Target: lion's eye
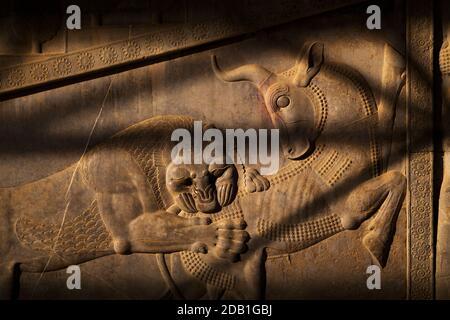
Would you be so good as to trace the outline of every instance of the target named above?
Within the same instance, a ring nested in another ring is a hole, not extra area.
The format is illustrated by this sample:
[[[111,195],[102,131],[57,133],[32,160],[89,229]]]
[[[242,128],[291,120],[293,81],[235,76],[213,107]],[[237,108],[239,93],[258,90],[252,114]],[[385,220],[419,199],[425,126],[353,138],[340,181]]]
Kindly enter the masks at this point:
[[[276,103],[279,108],[283,108],[287,107],[290,103],[290,98],[288,96],[284,95],[281,96],[276,99]]]

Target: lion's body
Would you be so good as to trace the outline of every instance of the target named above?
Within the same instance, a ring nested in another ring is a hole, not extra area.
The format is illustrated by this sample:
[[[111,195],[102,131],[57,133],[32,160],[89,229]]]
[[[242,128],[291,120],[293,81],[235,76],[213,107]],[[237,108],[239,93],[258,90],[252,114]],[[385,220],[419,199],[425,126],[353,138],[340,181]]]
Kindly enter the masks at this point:
[[[164,209],[171,205],[171,199],[164,186],[164,177],[165,167],[170,160],[170,134],[175,128],[188,127],[194,122],[191,118],[174,116],[152,118],[125,129],[102,143],[92,148],[81,158],[80,162],[50,176],[21,186],[0,190],[2,209],[0,213],[6,232],[2,232],[2,250],[1,255],[21,264],[22,270],[36,272],[59,269],[71,264],[76,264],[98,257],[114,253],[112,246],[110,232],[103,222],[96,195],[97,190],[91,187],[93,178],[98,175],[99,168],[93,166],[92,160],[100,153],[107,153],[108,158],[113,159],[118,154],[125,152],[129,154],[134,164],[138,166],[147,181],[153,197],[149,200],[154,202],[154,207]],[[114,183],[121,184],[121,172],[110,171],[105,173],[109,188],[114,192]]]

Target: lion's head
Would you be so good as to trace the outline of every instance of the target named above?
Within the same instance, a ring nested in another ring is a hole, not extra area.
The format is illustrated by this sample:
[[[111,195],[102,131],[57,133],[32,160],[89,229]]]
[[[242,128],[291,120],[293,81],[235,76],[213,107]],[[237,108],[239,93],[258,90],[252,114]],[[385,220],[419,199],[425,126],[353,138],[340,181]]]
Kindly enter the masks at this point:
[[[176,164],[172,162],[168,166],[166,172],[166,185],[176,204],[182,210],[189,213],[203,212],[201,213],[214,213],[220,211],[221,208],[230,204],[235,199],[237,188],[237,172],[235,166],[231,164]]]

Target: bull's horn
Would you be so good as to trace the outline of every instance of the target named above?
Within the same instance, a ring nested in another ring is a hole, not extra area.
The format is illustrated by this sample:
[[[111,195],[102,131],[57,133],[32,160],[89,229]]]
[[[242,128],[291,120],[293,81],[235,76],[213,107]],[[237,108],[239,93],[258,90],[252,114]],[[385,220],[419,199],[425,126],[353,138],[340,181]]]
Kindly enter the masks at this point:
[[[212,68],[217,77],[223,80],[228,82],[241,81],[250,81],[258,87],[259,87],[273,74],[265,68],[255,64],[244,65],[231,70],[225,71],[221,70],[217,63],[216,55],[212,55],[211,60]]]
[[[323,57],[324,45],[321,43],[316,42],[306,45],[303,49],[303,53],[297,63],[296,68],[296,74],[294,78],[294,82],[297,86],[304,87],[308,86],[313,77],[319,72],[324,59]]]

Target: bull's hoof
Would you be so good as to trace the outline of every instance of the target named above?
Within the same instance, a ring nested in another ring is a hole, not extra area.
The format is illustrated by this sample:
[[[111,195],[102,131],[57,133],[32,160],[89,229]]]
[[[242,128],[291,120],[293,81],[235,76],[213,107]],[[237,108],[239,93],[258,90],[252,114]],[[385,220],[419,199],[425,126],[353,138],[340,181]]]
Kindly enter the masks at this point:
[[[389,244],[381,240],[379,235],[371,232],[365,235],[362,241],[364,246],[368,250],[372,257],[375,262],[381,267],[385,267],[387,258],[387,253],[389,249]]]

